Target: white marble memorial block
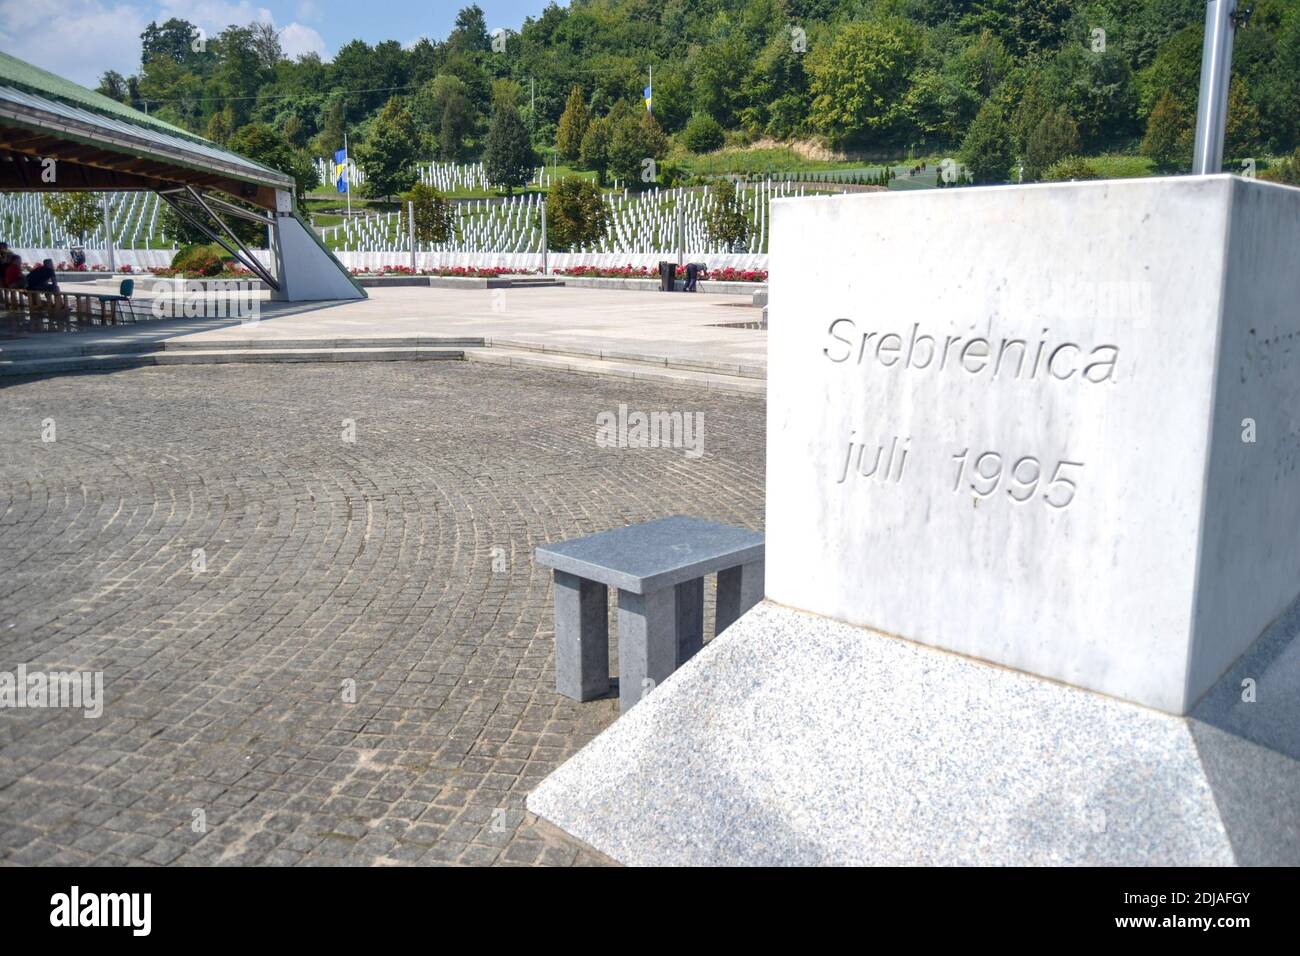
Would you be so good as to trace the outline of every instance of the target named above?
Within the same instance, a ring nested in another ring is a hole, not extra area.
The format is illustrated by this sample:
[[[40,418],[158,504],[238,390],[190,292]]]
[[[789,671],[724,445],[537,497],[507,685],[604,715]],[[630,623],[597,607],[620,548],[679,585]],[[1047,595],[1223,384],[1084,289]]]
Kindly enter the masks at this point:
[[[768,383],[767,597],[780,603],[1182,714],[1300,593],[1300,190],[1226,175],[926,191],[780,200],[773,205]]]

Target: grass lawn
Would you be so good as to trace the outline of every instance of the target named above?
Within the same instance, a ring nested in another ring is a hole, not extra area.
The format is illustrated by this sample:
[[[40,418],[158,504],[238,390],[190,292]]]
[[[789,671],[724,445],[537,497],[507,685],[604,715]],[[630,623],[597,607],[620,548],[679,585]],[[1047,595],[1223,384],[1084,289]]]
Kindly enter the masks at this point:
[[[1093,157],[1087,157],[1085,161],[1094,167],[1102,178],[1109,179],[1150,177],[1157,175],[1151,160],[1146,157],[1116,154],[1110,154]]]

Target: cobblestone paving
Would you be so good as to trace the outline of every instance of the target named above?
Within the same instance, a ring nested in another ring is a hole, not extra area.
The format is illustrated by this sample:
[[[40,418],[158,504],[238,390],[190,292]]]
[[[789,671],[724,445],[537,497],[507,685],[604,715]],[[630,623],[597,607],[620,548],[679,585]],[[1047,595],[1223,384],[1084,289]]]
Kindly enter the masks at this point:
[[[611,380],[457,363],[166,367],[11,382],[0,390],[0,671],[103,671],[105,704],[98,719],[69,709],[0,709],[0,862],[15,864],[565,864],[598,862],[525,813],[524,797],[548,772],[616,718],[614,697],[581,705],[554,694],[550,581],[530,560],[535,545],[677,512],[761,528],[764,424],[762,400]],[[704,412],[704,457],[692,460],[679,448],[600,448],[595,441],[596,413],[629,409]],[[355,442],[344,442],[345,419],[355,420]],[[45,420],[53,419],[55,441],[41,441]]]

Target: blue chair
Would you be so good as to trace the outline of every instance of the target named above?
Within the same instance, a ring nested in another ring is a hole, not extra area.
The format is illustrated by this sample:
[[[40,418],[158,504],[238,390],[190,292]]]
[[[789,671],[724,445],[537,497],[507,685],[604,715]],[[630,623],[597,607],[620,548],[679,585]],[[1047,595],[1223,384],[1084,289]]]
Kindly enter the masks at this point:
[[[97,296],[101,310],[101,317],[105,312],[107,303],[122,303],[123,313],[130,312],[131,322],[137,322],[138,318],[131,303],[134,289],[134,278],[126,278],[121,281],[118,295]],[[117,308],[115,304],[115,314]]]

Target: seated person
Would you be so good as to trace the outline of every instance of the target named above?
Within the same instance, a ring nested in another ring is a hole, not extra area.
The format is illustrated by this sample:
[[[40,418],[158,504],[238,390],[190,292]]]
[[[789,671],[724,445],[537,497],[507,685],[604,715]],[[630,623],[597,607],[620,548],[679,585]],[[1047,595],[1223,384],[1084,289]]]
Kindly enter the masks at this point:
[[[3,284],[5,288],[24,288],[25,281],[21,265],[21,258],[17,254],[11,253],[4,268],[3,277]]]
[[[52,259],[46,258],[42,264],[32,269],[26,277],[26,288],[30,290],[37,290],[57,292],[59,291]]]

